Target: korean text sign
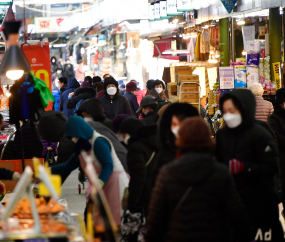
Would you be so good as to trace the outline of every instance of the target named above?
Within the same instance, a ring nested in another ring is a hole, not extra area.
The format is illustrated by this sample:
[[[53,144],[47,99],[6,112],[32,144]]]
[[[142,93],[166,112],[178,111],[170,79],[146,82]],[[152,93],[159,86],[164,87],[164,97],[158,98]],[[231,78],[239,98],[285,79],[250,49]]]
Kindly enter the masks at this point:
[[[220,82],[220,89],[234,89],[234,71],[233,67],[221,67],[219,68]]]

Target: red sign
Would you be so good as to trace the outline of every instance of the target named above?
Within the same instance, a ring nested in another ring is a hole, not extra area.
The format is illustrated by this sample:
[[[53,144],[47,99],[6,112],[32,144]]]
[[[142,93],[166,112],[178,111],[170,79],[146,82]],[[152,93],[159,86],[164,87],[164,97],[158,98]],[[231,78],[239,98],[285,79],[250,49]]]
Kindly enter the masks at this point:
[[[50,24],[50,21],[42,20],[44,21],[40,21],[40,28],[48,28]]]
[[[64,20],[63,18],[59,18],[55,20],[57,21],[56,22],[58,26],[61,26],[61,22],[65,21]]]
[[[42,47],[40,42],[36,45],[25,45],[23,46],[23,50],[29,61],[31,65],[30,68],[31,68],[31,72],[38,78],[44,81],[52,93],[51,75],[50,56],[49,44],[50,43],[46,42],[45,43]],[[48,110],[52,110],[53,103],[49,103],[49,105],[46,109],[46,111]]]

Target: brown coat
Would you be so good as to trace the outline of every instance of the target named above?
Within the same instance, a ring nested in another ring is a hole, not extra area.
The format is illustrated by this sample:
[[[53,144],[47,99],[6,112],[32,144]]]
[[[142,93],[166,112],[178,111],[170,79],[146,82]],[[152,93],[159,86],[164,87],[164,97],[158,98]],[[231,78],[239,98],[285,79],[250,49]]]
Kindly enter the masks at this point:
[[[256,112],[255,116],[256,120],[260,120],[265,122],[268,123],[268,119],[271,114],[272,114],[274,110],[273,106],[271,102],[265,100],[261,97],[256,96]]]

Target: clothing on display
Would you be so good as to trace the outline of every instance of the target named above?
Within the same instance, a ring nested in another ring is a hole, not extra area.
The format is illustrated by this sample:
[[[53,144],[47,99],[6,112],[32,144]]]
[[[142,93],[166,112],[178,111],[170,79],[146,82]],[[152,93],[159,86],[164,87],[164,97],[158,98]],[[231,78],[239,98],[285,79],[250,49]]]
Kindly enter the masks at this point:
[[[198,33],[196,41],[195,52],[195,56],[196,60],[200,60],[200,47],[201,33]]]
[[[200,42],[200,57],[202,61],[207,61],[209,59],[210,47],[210,40],[209,33],[206,31],[204,29],[201,35]]]

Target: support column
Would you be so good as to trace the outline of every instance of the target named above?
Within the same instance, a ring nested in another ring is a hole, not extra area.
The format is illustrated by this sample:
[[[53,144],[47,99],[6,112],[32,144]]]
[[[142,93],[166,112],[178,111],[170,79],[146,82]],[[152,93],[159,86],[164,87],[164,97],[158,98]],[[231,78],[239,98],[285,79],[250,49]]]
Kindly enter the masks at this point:
[[[281,25],[281,17],[279,13],[279,7],[275,7],[277,8],[273,8],[269,9],[269,40],[270,58],[271,80],[273,81],[274,80],[273,75],[274,75],[272,63],[279,62],[280,62],[281,65],[281,36],[282,32]]]
[[[235,30],[234,26],[235,24],[235,20],[232,16],[231,21],[231,48],[232,58],[232,62],[235,62],[236,59],[235,58],[236,53],[234,52],[236,52],[235,49]]]
[[[228,52],[229,44],[229,34],[228,23],[228,19],[226,18],[219,20],[219,36],[220,54],[220,60],[221,66],[229,66],[229,50]]]

